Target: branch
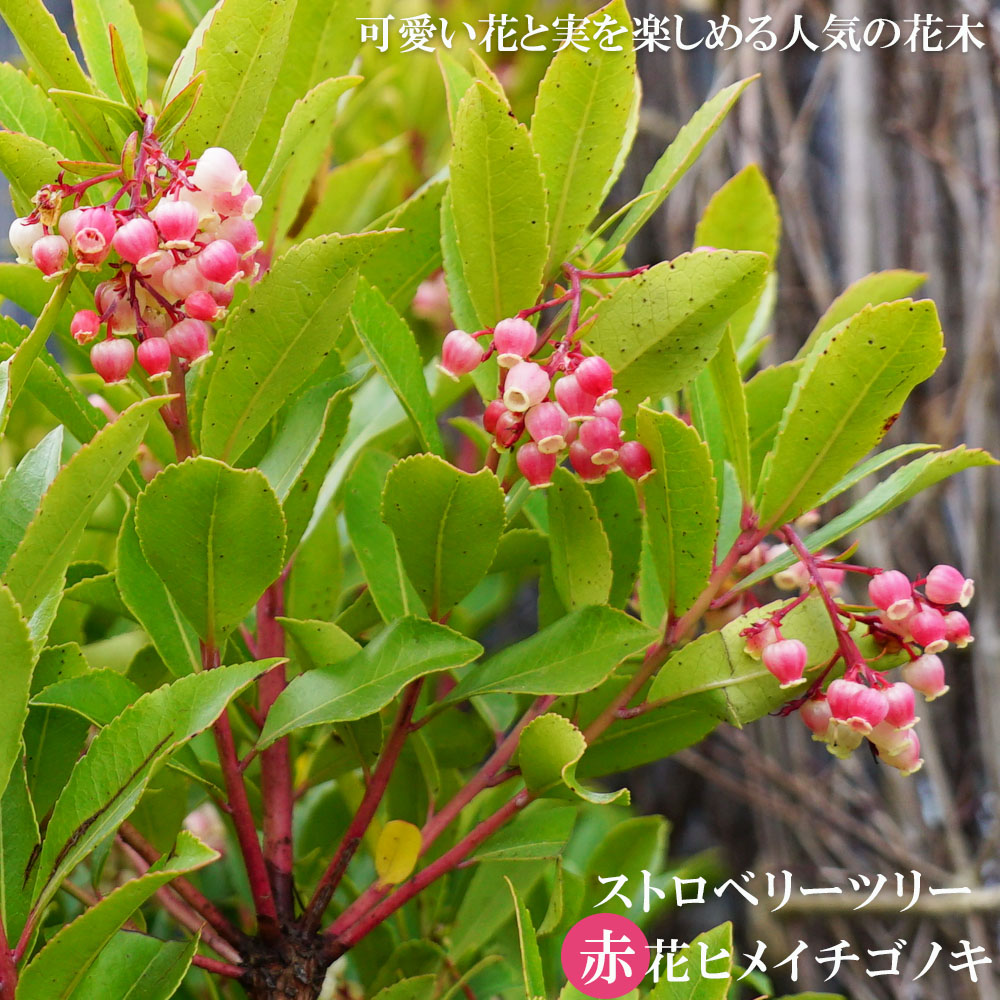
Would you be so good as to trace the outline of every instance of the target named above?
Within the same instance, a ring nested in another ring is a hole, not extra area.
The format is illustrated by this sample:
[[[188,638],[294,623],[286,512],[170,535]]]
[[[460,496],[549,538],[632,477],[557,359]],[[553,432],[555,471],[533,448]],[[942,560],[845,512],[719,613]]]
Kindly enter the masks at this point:
[[[15,993],[17,982],[17,967],[13,952],[9,948],[7,937],[2,915],[0,913],[0,1000],[15,1000]]]
[[[238,980],[242,979],[246,971],[243,967],[224,962],[218,961],[211,958],[199,955],[195,955],[191,963],[196,966],[219,975]]]
[[[302,927],[308,933],[316,933],[326,908],[369,826],[380,803],[411,728],[413,714],[423,685],[423,678],[418,678],[409,685],[402,701],[391,732],[379,759],[358,809],[325,873],[317,886],[302,918]]]

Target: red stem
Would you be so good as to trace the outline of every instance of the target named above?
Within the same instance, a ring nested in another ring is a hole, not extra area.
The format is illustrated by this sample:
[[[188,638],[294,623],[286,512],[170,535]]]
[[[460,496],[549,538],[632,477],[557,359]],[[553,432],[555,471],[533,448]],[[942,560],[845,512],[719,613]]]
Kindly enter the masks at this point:
[[[294,919],[293,779],[289,740],[285,736],[261,752],[261,787],[263,806],[264,855],[274,893],[277,910],[282,920],[289,923]],[[264,593],[257,606],[257,641],[254,655],[259,658],[285,657],[285,632],[276,619],[284,614],[284,574]],[[261,677],[258,683],[260,718],[264,720],[274,703],[287,686],[286,666],[283,662]]]
[[[245,968],[225,962],[196,954],[192,960],[192,964],[196,966],[219,975],[238,980],[242,978],[246,972]]]
[[[280,931],[276,907],[261,846],[240,767],[228,714],[224,711],[213,727],[218,754],[231,814],[253,897],[260,935],[266,942],[274,943],[280,938]],[[219,653],[210,646],[203,644],[203,669],[213,669],[219,665]]]
[[[15,993],[17,982],[17,967],[14,953],[10,950],[2,915],[0,915],[0,1000],[15,1000]]]
[[[410,684],[406,690],[390,735],[380,756],[361,802],[330,863],[319,883],[302,918],[302,927],[308,933],[315,933],[320,924],[323,914],[370,824],[381,801],[412,725],[412,719],[423,684],[423,678],[419,678]]]

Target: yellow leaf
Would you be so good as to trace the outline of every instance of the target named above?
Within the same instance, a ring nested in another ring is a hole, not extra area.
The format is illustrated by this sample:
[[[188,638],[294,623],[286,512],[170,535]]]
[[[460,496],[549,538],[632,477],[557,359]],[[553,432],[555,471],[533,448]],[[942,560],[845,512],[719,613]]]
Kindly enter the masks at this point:
[[[392,820],[384,826],[378,839],[375,852],[375,864],[380,883],[388,885],[395,885],[405,880],[414,869],[422,844],[420,830],[413,824],[400,820]]]

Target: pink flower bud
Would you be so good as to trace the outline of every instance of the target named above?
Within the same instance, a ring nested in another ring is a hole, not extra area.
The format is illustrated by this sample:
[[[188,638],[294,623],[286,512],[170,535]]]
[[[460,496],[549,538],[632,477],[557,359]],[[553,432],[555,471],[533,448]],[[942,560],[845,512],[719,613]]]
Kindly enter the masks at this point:
[[[77,219],[75,233],[79,234],[83,229],[95,229],[103,237],[106,244],[110,245],[117,230],[117,224],[113,213],[105,207],[83,209]]]
[[[503,400],[509,410],[522,413],[546,399],[550,386],[550,377],[541,366],[533,362],[520,361],[509,370],[504,386]]]
[[[915,642],[924,648],[925,652],[935,654],[947,648],[946,627],[944,617],[937,609],[926,607],[907,619],[907,626]]]
[[[60,215],[57,226],[59,234],[70,243],[76,231],[76,227],[83,210],[78,208],[66,210]]]
[[[100,283],[96,288],[94,294],[95,305],[98,313],[102,315],[112,308],[122,296],[124,290],[117,287],[115,281],[106,281]]]
[[[868,589],[870,598],[874,606],[886,612],[889,619],[897,621],[908,618],[914,611],[915,606],[912,596],[912,584],[905,574],[895,570],[880,572],[869,581]]]
[[[584,359],[575,370],[574,374],[581,389],[585,392],[599,399],[614,392],[613,383],[613,373],[611,367],[603,357],[593,356]]]
[[[852,700],[852,716],[846,720],[848,725],[864,734],[868,733],[885,719],[889,709],[889,702],[883,691],[873,687],[866,687],[862,685],[862,690],[857,692]]]
[[[533,442],[527,442],[517,451],[516,460],[518,468],[533,488],[543,488],[551,485],[551,478],[558,462],[557,456],[553,453],[545,453]]]
[[[904,681],[917,691],[921,693],[927,701],[931,701],[947,692],[949,688],[946,682],[944,665],[940,658],[934,654],[926,653],[916,659],[904,665],[901,671]]]
[[[519,362],[529,357],[534,350],[537,342],[537,335],[535,329],[527,320],[516,317],[502,320],[494,327],[493,343],[500,367],[511,368]]]
[[[116,303],[108,321],[109,332],[119,336],[129,336],[135,333],[137,326],[134,308],[127,299],[121,298]]]
[[[63,268],[68,257],[69,247],[67,242],[62,236],[50,235],[37,240],[32,248],[32,258],[35,265],[44,275],[49,276],[54,274]]]
[[[537,444],[538,451],[546,455],[556,455],[567,447],[566,437],[571,426],[569,419],[558,403],[544,401],[532,407],[525,414],[525,428]]]
[[[34,244],[45,236],[44,226],[40,222],[28,223],[25,218],[18,218],[11,223],[8,236],[11,245],[16,254],[17,262],[23,264],[32,262],[32,251]]]
[[[576,472],[584,481],[593,482],[600,481],[604,479],[608,470],[608,466],[598,465],[592,461],[590,451],[578,440],[572,443],[569,448],[569,456],[571,465]]]
[[[192,362],[200,359],[208,354],[209,328],[203,321],[188,318],[181,321],[170,328],[166,334],[166,339],[173,353],[178,357]]]
[[[830,705],[832,717],[836,720],[846,722],[852,718],[854,703],[859,695],[867,690],[866,686],[857,682],[839,678],[831,682],[827,689],[826,694]]]
[[[819,567],[818,574],[820,579],[832,596],[837,596],[841,589],[847,572],[843,568],[837,567]]]
[[[71,323],[70,332],[73,337],[79,344],[84,345],[94,340],[97,336],[101,327],[100,316],[92,310],[81,310],[76,312]]]
[[[101,207],[82,210],[76,221],[75,231],[70,242],[78,261],[92,267],[101,263],[108,255],[117,227],[113,213],[108,209]]]
[[[947,605],[957,603],[966,608],[974,596],[974,581],[965,578],[959,570],[952,566],[945,564],[939,564],[932,569],[926,578],[925,591],[928,600],[936,604]]]
[[[603,417],[597,417],[581,425],[579,436],[579,442],[588,452],[592,462],[596,465],[611,465],[617,460],[621,443],[621,433],[613,422]]]
[[[223,221],[217,231],[217,238],[226,240],[233,245],[240,256],[244,257],[259,250],[263,245],[259,238],[257,229],[253,222],[238,216],[234,216]]]
[[[239,255],[231,243],[223,239],[216,239],[205,247],[194,259],[203,276],[210,281],[225,284],[234,278],[239,268]]]
[[[894,727],[887,721],[883,721],[867,735],[867,739],[876,746],[882,758],[895,755],[904,750],[909,744],[909,737],[910,729]]]
[[[946,631],[944,636],[948,642],[954,644],[959,648],[964,648],[974,641],[969,621],[962,612],[955,610],[945,613],[944,618]]]
[[[154,224],[147,219],[139,218],[134,218],[119,228],[112,241],[112,246],[123,260],[136,265],[158,251],[159,243],[159,234]]]
[[[248,184],[244,184],[241,190],[235,194],[224,192],[216,194],[213,198],[213,206],[216,212],[222,216],[252,220],[262,206],[262,199],[254,193],[253,188]]]
[[[170,371],[172,355],[171,346],[165,337],[159,336],[145,338],[139,345],[136,353],[138,362],[151,378],[160,378],[166,376]]]
[[[584,391],[580,386],[575,375],[565,375],[555,383],[555,395],[557,400],[571,420],[587,420],[593,416],[597,400],[596,397]]]
[[[132,341],[126,338],[112,338],[100,341],[93,346],[90,353],[90,359],[95,372],[101,376],[105,383],[112,384],[126,381],[134,359],[134,349]]]
[[[167,269],[163,274],[162,281],[164,287],[171,298],[178,300],[184,300],[194,292],[207,290],[208,281],[202,273],[195,260],[189,260]]]
[[[198,189],[181,188],[177,194],[178,202],[191,205],[197,213],[198,217],[197,228],[205,232],[214,232],[221,221],[213,206],[213,195]]]
[[[627,476],[641,483],[650,476],[653,472],[651,455],[645,447],[638,441],[627,441],[619,446],[618,463]]]
[[[775,585],[780,589],[785,591],[800,590],[807,588],[810,582],[808,570],[800,560],[787,568],[776,573],[773,578]]]
[[[219,147],[210,147],[198,158],[191,179],[197,188],[212,195],[224,193],[239,195],[247,181],[246,171],[241,170],[234,156],[229,150]]]
[[[924,762],[920,755],[920,747],[919,738],[912,729],[906,732],[907,738],[904,744],[892,754],[885,754],[880,756],[882,762],[898,770],[904,775],[910,775],[921,769]]]
[[[794,686],[802,682],[808,654],[805,644],[796,639],[783,639],[768,645],[763,650],[762,659],[766,667],[778,680],[782,689]]]
[[[195,205],[187,201],[164,199],[157,204],[150,214],[164,241],[164,246],[168,249],[189,249],[193,238],[198,229],[200,214]]]
[[[897,729],[906,729],[911,727],[916,723],[914,689],[904,680],[891,685],[883,691],[888,703],[888,709],[884,722]]]
[[[502,414],[508,412],[501,399],[494,399],[486,408],[483,418],[483,422],[484,428],[488,434],[495,434],[498,422]]]
[[[832,716],[828,701],[821,695],[804,702],[799,708],[800,717],[813,734],[813,738],[820,741],[824,740],[828,733]]]
[[[765,649],[780,640],[780,635],[775,625],[770,621],[765,621],[761,627],[751,627],[752,630],[745,635],[745,650],[748,655],[755,660],[760,660]]]
[[[495,433],[495,445],[498,450],[504,450],[512,446],[521,437],[524,427],[523,414],[513,412],[506,409],[497,417]]]
[[[444,374],[457,381],[460,376],[470,373],[480,364],[483,358],[483,351],[476,339],[464,331],[460,330],[453,330],[445,338],[442,345],[441,363],[437,366]]]
[[[226,309],[232,302],[234,297],[234,293],[232,285],[224,285],[216,283],[210,283],[208,290],[221,308]]]
[[[620,429],[623,416],[623,411],[619,402],[613,398],[608,398],[601,401],[596,404],[593,412],[595,417],[602,417],[610,420]]]
[[[220,314],[224,311],[208,291],[195,291],[184,299],[184,309],[188,316],[195,319],[212,322],[219,318]]]

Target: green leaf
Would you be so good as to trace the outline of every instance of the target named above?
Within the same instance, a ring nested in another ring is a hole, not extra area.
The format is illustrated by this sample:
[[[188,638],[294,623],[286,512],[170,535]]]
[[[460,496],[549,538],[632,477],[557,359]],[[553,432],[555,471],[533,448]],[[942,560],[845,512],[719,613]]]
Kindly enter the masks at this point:
[[[351,309],[351,316],[356,332],[379,372],[391,387],[412,421],[423,449],[443,457],[444,448],[437,425],[435,410],[424,376],[420,352],[413,334],[407,323],[387,301],[379,290],[361,278]]]
[[[330,146],[341,96],[361,81],[361,77],[350,76],[324,80],[294,103],[282,126],[277,146],[258,191],[265,203],[259,224],[263,230],[285,234],[294,221],[312,180],[323,167]]]
[[[217,362],[206,394],[201,429],[201,442],[204,453],[231,461],[237,460],[271,419],[317,369],[339,342],[355,284],[355,270],[388,233],[370,233],[347,237],[324,237],[297,245],[281,257],[231,316],[216,343]]]
[[[200,97],[204,86],[204,73],[199,73],[192,79],[165,106],[157,122],[157,130],[158,134],[164,142],[187,120]]]
[[[382,500],[382,517],[394,534],[402,563],[433,618],[439,618],[464,598],[489,570],[505,523],[504,495],[498,479],[490,470],[484,469],[473,475],[460,471],[435,455],[417,455],[398,462],[388,474]]]
[[[54,181],[60,171],[59,162],[63,155],[37,138],[16,132],[0,132],[0,171],[9,181],[12,200],[19,218],[28,215],[33,209],[31,199],[39,188]]]
[[[715,193],[696,229],[694,245],[739,250],[755,251],[767,254],[770,260],[769,270],[773,273],[776,267],[780,232],[780,217],[777,201],[761,169],[754,163],[739,172]],[[742,307],[731,319],[733,343],[742,348],[766,290],[762,289],[755,298]]]
[[[112,25],[117,29],[122,51],[127,60],[126,67],[133,83],[140,103],[145,100],[146,92],[147,62],[141,27],[134,7],[130,0],[73,0],[73,14],[78,36],[90,73],[98,87],[109,97],[115,96],[119,89],[110,50],[109,29]],[[122,95],[127,101],[130,95],[123,91]]]
[[[196,106],[178,133],[176,141],[187,146],[198,156],[206,147],[223,146],[240,161],[250,148],[261,122],[261,112],[276,81],[286,49],[290,24],[296,5],[279,0],[224,0],[211,18],[197,51],[193,73],[205,72],[204,89]]]
[[[638,437],[652,455],[654,473],[641,486],[654,563],[670,619],[677,619],[690,609],[703,590],[711,573],[718,526],[716,485],[708,449],[695,430],[673,415],[641,407],[638,416]]]
[[[123,520],[117,543],[115,580],[123,602],[149,636],[164,663],[174,676],[179,677],[201,669],[201,658],[197,634],[180,610],[170,592],[143,555],[136,530],[134,512]]]
[[[141,122],[135,110],[122,102],[91,93],[57,89],[50,89],[49,93],[59,106],[78,119],[90,124],[93,132],[97,130],[95,123],[107,124],[113,122],[127,134],[140,128]],[[97,147],[109,159],[112,155],[112,149],[120,144],[115,140],[110,148],[103,146]]]
[[[99,903],[65,926],[49,940],[23,971],[18,984],[18,1000],[65,1000],[70,997],[99,953],[111,940],[133,913],[160,888],[177,876],[202,868],[220,855],[185,830],[178,837],[175,852],[159,861],[143,876],[130,880],[102,899]]]
[[[142,690],[125,676],[110,668],[99,668],[48,686],[32,698],[32,705],[67,709],[83,717],[90,723],[99,727],[105,726],[143,694]]]
[[[631,891],[641,898],[641,890],[635,889],[643,883],[643,870],[655,876],[663,870],[666,852],[668,829],[667,821],[662,816],[634,816],[623,820],[611,828],[589,854],[584,875],[585,882],[584,911],[589,912],[600,907],[602,913],[608,912],[628,916],[631,908],[616,897],[602,904],[611,887],[608,883],[601,883],[598,878],[624,874],[628,878],[623,894]]]
[[[545,193],[537,159],[527,130],[515,120],[505,99],[478,80],[471,86],[459,105],[450,170],[455,225],[465,280],[481,326],[490,326],[535,302],[542,289],[543,275],[548,254]]]
[[[128,816],[139,800],[157,766],[192,737],[212,725],[235,696],[279,660],[267,660],[222,667],[188,676],[141,697],[94,737],[85,755],[78,761],[53,810],[47,829],[39,864],[37,905],[43,906],[57,890],[63,878]]]
[[[165,942],[140,934],[121,931],[115,935],[94,960],[83,979],[72,993],[71,1000],[155,1000],[169,1000],[179,988],[188,970],[199,943],[197,936],[188,942],[178,941]]]
[[[424,609],[419,596],[403,568],[392,531],[385,524],[380,516],[381,500],[387,476],[394,462],[385,454],[369,450],[362,454],[347,480],[344,491],[344,508],[348,537],[380,615],[387,622]]]
[[[897,446],[875,454],[857,465],[840,480],[817,502],[817,506],[822,506],[859,483],[861,480],[904,457],[919,452],[937,451],[940,446],[930,444],[912,443]]]
[[[474,861],[491,862],[502,862],[547,859],[551,860],[561,856],[573,829],[577,814],[576,807],[547,805],[543,806],[533,805],[520,814],[485,841],[473,857]]]
[[[547,270],[552,275],[571,253],[607,196],[634,135],[634,126],[629,129],[632,107],[640,100],[631,33],[621,35],[620,52],[594,48],[586,53],[571,45],[555,53],[539,86],[531,126],[531,136],[548,194],[548,228],[551,247]],[[624,0],[614,0],[585,19],[588,28],[604,16],[624,25],[631,24]]]
[[[649,994],[649,1000],[727,1000],[732,982],[732,964],[734,951],[732,925],[728,922],[698,936],[674,957],[674,979],[683,981],[671,981],[666,975],[662,975]],[[720,978],[710,978],[702,973],[707,972],[714,976],[728,973]]]
[[[997,460],[984,451],[960,446],[954,449],[922,456],[897,470],[867,493],[849,509],[831,520],[803,540],[809,550],[815,552],[853,532],[866,523],[882,516],[918,494],[952,475],[970,468],[997,465]],[[741,590],[760,582],[797,561],[793,553],[788,553],[770,561],[739,583]]]
[[[71,156],[79,153],[79,143],[64,116],[46,94],[20,70],[8,63],[0,63],[0,123],[5,129],[30,135],[40,140],[48,146]]]
[[[429,1000],[435,993],[436,974],[425,974],[405,978],[382,989],[375,993],[375,1000]]]
[[[624,608],[633,595],[639,568],[642,543],[642,517],[639,507],[637,490],[633,482],[625,475],[611,475],[600,482],[588,484],[588,491],[595,504],[611,549],[613,579],[609,601],[612,607]]]
[[[30,906],[30,883],[25,884],[29,864],[39,839],[38,828],[28,789],[24,764],[19,759],[15,764],[4,792],[0,797],[0,916],[6,933],[14,942],[18,939],[24,927]]]
[[[283,566],[285,531],[280,505],[266,478],[257,470],[235,470],[214,459],[199,457],[169,467],[157,475],[137,501],[135,521],[141,550],[199,636],[218,647],[218,638],[245,617],[267,587],[276,580]]]
[[[29,630],[13,597],[7,588],[0,586],[0,647],[3,651],[4,696],[0,704],[0,796],[6,787],[11,771],[21,754],[21,737],[28,713],[28,702],[35,659],[35,654]]]
[[[547,997],[547,993],[536,931],[529,912],[513,883],[508,877],[504,877],[514,902],[515,915],[521,954],[522,971],[526,1000]]]
[[[23,457],[16,467],[9,470],[0,482],[0,508],[3,512],[3,517],[0,521],[0,575],[6,568],[10,558],[20,543],[45,494],[59,470],[63,438],[62,426],[51,431],[30,451]]]
[[[33,616],[53,588],[59,585],[91,516],[128,466],[140,444],[153,414],[162,403],[162,398],[154,397],[134,404],[95,435],[91,442],[81,447],[55,477],[7,567],[5,581],[26,616]]]
[[[60,29],[54,17],[46,8],[41,0],[0,0],[0,15],[7,24],[28,64],[34,71],[44,88],[57,87],[84,91],[89,90],[89,83],[65,35]]]
[[[720,251],[685,254],[623,281],[589,313],[596,320],[585,336],[588,346],[606,358],[615,371],[620,402],[631,413],[646,396],[657,400],[687,384],[709,363],[717,348],[730,316],[757,293],[763,282],[768,266],[767,257],[757,253]]]
[[[856,314],[869,305],[873,306],[905,298],[912,295],[926,280],[926,274],[900,269],[872,273],[854,282],[837,297],[817,323],[798,353],[798,358],[805,358],[824,334]]]
[[[326,621],[298,620],[286,617],[279,617],[278,621],[301,655],[303,668],[314,669],[342,662],[360,651],[362,647],[348,634],[335,624]]]
[[[786,522],[808,509],[882,438],[911,390],[935,371],[943,354],[941,328],[933,303],[907,301],[866,308],[847,323],[825,335],[805,361],[782,418],[773,449],[764,461],[756,505],[762,529]]]
[[[718,129],[744,90],[754,78],[748,78],[728,86],[703,104],[687,123],[680,130],[673,141],[648,174],[634,206],[623,218],[607,241],[608,252],[604,256],[604,261],[614,257],[619,249],[627,245],[646,222],[650,219],[684,174],[695,161],[709,140]],[[651,192],[655,192],[654,198],[645,197]],[[600,267],[603,260],[595,266]]]
[[[751,481],[757,485],[765,457],[771,449],[787,403],[802,367],[802,361],[792,361],[760,370],[744,387],[748,418],[748,431],[750,444]]]
[[[476,311],[471,298],[464,272],[458,240],[451,187],[442,198],[441,211],[441,240],[442,262],[452,317],[459,328],[469,331],[477,329],[479,322]],[[496,392],[496,371],[489,372],[489,378],[481,384],[479,372],[490,367],[484,364],[477,368],[472,377],[485,400],[487,392]]]
[[[392,623],[353,657],[331,666],[310,671],[294,679],[279,697],[269,712],[260,743],[263,748],[290,732],[305,726],[359,719],[377,712],[394,698],[410,682],[424,675],[464,666],[482,653],[482,646],[442,625],[417,618],[402,618]]]
[[[576,610],[531,636],[507,648],[471,670],[448,696],[448,701],[463,700],[472,696],[495,692],[568,695],[581,693],[597,686],[625,659],[641,650],[655,639],[655,632],[623,612],[600,606]]]
[[[608,602],[612,581],[612,558],[608,538],[601,523],[596,506],[583,482],[565,468],[556,468],[548,491],[549,535],[553,581],[562,602],[569,610]]]
[[[647,696],[649,703],[667,704],[691,697],[691,703],[681,704],[738,726],[757,719],[789,701],[789,693],[780,689],[777,681],[760,661],[752,658],[745,652],[745,640],[739,632],[788,603],[780,601],[756,609],[728,624],[720,631],[706,633],[672,655],[656,676]],[[804,642],[808,650],[807,673],[813,675],[827,664],[836,650],[836,638],[825,607],[819,597],[812,597],[788,613],[782,621],[782,633],[785,638],[797,638]]]
[[[349,388],[335,388],[340,380],[333,380],[315,385],[289,405],[282,422],[267,451],[257,464],[270,483],[280,501],[286,501],[321,447],[335,452],[347,430],[351,404]]]
[[[536,795],[545,795],[558,797],[577,796],[593,804],[609,804],[621,798],[626,805],[629,800],[629,791],[625,789],[607,793],[597,792],[580,785],[575,774],[577,763],[586,750],[586,741],[579,729],[563,716],[549,712],[533,720],[522,732],[518,744],[517,762],[528,789]]]

